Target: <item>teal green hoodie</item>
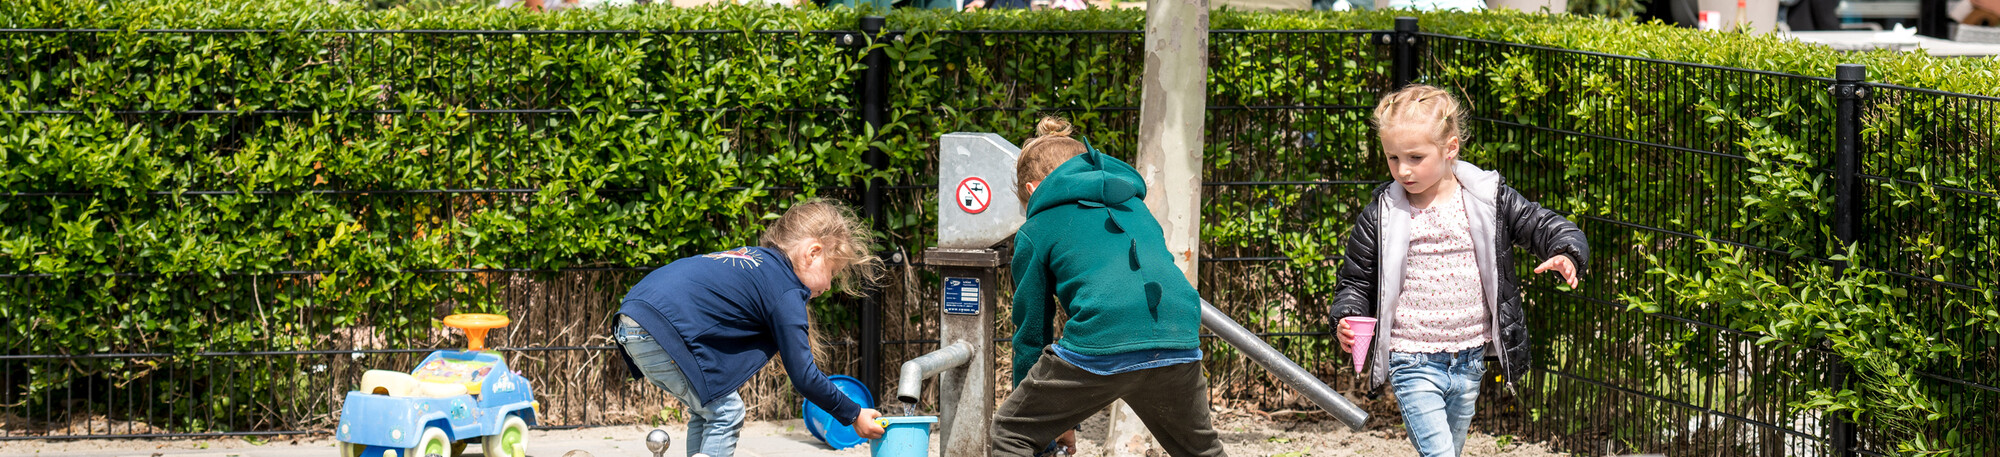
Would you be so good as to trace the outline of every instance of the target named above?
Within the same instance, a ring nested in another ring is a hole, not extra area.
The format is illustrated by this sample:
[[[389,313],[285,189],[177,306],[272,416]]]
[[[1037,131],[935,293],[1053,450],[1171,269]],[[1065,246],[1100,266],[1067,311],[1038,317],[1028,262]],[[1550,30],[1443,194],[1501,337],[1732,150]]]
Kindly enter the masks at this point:
[[[1068,315],[1059,344],[1066,349],[1084,355],[1107,355],[1146,350],[1183,350],[1199,348],[1199,295],[1174,263],[1160,227],[1143,202],[1146,185],[1132,165],[1094,151],[1067,160],[1040,183],[1028,202],[1027,219],[1016,235],[1012,272],[1015,284],[1012,318],[1017,328],[1014,337],[1013,381],[1017,385],[1031,369],[1051,338],[1055,306],[1061,304]]]

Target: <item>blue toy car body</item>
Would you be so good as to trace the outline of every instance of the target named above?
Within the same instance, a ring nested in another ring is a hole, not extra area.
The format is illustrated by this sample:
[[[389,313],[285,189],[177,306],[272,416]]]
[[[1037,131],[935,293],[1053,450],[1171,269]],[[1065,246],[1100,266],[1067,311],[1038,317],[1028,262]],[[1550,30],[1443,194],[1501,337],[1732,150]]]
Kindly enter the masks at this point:
[[[435,397],[420,395],[389,395],[386,388],[377,387],[372,391],[352,391],[347,394],[335,435],[344,456],[424,457],[431,453],[452,457],[468,440],[483,439],[488,449],[487,456],[498,457],[493,450],[502,450],[507,457],[519,454],[518,449],[506,449],[524,443],[525,428],[536,424],[537,403],[533,399],[531,384],[526,378],[510,370],[497,352],[440,350],[427,356],[409,376],[410,381],[430,384],[446,392],[455,392],[457,384],[465,387],[465,393]],[[428,452],[437,450],[432,428],[444,433],[445,452]],[[500,434],[512,432],[511,440],[497,446]]]

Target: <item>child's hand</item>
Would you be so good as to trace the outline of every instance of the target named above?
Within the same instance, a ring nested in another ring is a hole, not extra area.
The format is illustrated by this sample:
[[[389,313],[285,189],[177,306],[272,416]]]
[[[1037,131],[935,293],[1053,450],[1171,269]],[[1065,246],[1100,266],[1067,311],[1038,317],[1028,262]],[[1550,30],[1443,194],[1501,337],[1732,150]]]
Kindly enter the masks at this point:
[[[1559,254],[1550,258],[1535,269],[1533,273],[1540,273],[1552,270],[1557,271],[1571,288],[1575,288],[1578,282],[1576,266],[1569,256]]]
[[[1060,446],[1059,453],[1067,455],[1074,455],[1076,449],[1076,429],[1068,430],[1055,441]]]
[[[1354,334],[1347,321],[1341,319],[1338,324],[1337,338],[1343,352],[1352,353],[1353,347]]]
[[[863,438],[870,439],[874,439],[881,438],[885,431],[883,426],[875,421],[882,415],[879,411],[871,408],[862,408],[853,423],[853,427],[857,435]]]

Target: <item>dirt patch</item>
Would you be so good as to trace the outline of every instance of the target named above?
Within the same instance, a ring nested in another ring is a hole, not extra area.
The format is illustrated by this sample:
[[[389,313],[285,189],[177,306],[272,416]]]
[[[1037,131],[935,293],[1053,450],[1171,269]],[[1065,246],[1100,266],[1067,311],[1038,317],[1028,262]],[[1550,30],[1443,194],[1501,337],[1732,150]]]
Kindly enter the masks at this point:
[[[168,431],[143,422],[112,419],[103,415],[92,415],[75,417],[59,422],[38,422],[12,414],[0,413],[0,436],[51,435],[116,435],[168,433]]]
[[[1352,432],[1343,424],[1321,413],[1285,414],[1268,414],[1247,410],[1217,407],[1214,411],[1214,425],[1220,434],[1229,455],[1241,457],[1376,456],[1416,456],[1414,448],[1399,424],[1360,432]],[[1562,456],[1538,444],[1506,442],[1496,437],[1475,432],[1468,436],[1464,456]],[[1084,423],[1079,438],[1078,457],[1105,457],[1109,450],[1101,443],[1108,432],[1109,414],[1101,413]],[[1166,454],[1155,446],[1148,456]]]

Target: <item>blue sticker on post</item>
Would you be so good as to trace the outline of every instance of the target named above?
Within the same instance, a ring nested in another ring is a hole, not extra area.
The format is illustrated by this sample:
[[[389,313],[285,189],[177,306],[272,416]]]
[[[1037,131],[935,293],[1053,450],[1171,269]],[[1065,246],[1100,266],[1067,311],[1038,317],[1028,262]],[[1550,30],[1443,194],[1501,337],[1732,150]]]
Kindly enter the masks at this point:
[[[948,314],[977,315],[980,311],[980,286],[978,278],[947,277],[945,283],[943,301],[943,311]]]

